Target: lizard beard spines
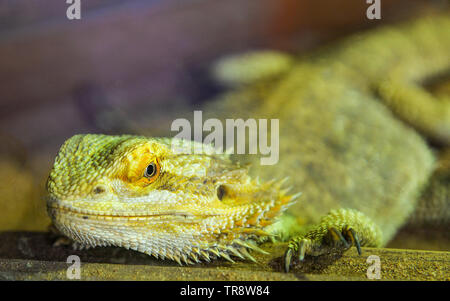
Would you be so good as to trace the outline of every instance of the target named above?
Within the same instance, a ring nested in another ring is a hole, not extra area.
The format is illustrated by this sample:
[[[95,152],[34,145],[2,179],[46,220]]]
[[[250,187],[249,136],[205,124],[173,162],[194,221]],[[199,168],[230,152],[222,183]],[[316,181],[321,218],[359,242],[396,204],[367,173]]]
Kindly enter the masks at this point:
[[[211,262],[211,259],[222,258],[232,263],[236,263],[231,256],[238,258],[242,260],[250,260],[256,263],[256,259],[250,255],[249,250],[255,251],[264,254],[269,254],[269,253],[256,246],[253,242],[236,239],[232,244],[228,245],[217,245],[203,249],[197,248],[193,248],[191,252],[188,253],[170,254],[163,255],[163,256],[175,261],[181,265],[185,264],[190,265],[195,263],[199,263],[203,261]]]

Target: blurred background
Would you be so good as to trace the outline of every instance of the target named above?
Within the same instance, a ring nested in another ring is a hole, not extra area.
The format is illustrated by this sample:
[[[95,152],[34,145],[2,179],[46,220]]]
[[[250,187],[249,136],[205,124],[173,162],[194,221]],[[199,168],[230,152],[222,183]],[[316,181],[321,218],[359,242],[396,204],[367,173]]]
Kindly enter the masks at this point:
[[[366,0],[226,0],[154,0],[150,1],[132,0],[82,0],[81,20],[67,20],[66,15],[67,4],[60,0],[0,0],[0,231],[12,230],[45,231],[50,222],[45,212],[44,189],[45,181],[59,147],[70,136],[80,133],[135,133],[158,136],[168,134],[173,119],[182,111],[191,111],[220,92],[221,88],[209,78],[208,69],[212,62],[223,55],[251,49],[268,48],[300,53],[353,32],[387,23],[409,18],[433,7],[439,7],[443,1],[382,0],[382,20],[370,20],[366,18]]]

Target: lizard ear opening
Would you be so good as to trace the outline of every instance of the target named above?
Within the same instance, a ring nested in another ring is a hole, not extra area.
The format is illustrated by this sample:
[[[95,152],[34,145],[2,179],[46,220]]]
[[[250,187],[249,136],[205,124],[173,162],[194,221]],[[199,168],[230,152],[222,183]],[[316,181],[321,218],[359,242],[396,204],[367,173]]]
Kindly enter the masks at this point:
[[[226,189],[224,185],[220,185],[219,187],[218,185],[217,192],[217,196],[220,201],[222,201],[222,200],[226,193]]]
[[[96,186],[93,190],[93,193],[96,194],[100,194],[105,192],[107,190],[101,185]]]

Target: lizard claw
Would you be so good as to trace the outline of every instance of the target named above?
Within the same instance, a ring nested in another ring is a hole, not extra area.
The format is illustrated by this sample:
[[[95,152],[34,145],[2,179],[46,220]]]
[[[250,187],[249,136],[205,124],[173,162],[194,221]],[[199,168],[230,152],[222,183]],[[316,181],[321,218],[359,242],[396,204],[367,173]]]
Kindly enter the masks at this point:
[[[361,254],[361,248],[360,241],[356,232],[352,227],[344,226],[340,232],[336,227],[329,227],[324,236],[307,238],[308,234],[304,237],[298,237],[291,240],[285,253],[284,258],[284,268],[285,272],[289,272],[292,260],[294,254],[298,253],[298,259],[300,262],[304,261],[305,255],[312,255],[314,256],[331,252],[340,249],[347,250],[353,245],[355,245],[360,256]]]
[[[347,241],[344,237],[342,233],[343,232],[338,231],[335,227],[332,227],[328,229],[328,234],[334,244],[342,244],[346,249],[350,247],[349,243]]]
[[[286,273],[288,273],[290,268],[291,261],[293,253],[293,249],[289,248],[288,248],[285,253],[284,258],[284,269]]]
[[[339,243],[345,250],[350,248],[354,244],[357,250],[359,256],[362,252],[359,238],[355,230],[352,228],[348,226],[344,226],[341,231],[334,227],[328,229],[328,234],[332,241],[332,244],[339,247]]]
[[[355,245],[357,249],[358,255],[360,255],[362,254],[359,237],[354,229],[350,227],[345,227],[343,231],[343,233],[348,242],[349,240],[351,244],[351,245]]]
[[[310,241],[305,239],[303,239],[300,241],[299,248],[299,260],[303,262],[307,249],[309,246]]]
[[[293,254],[297,252],[298,252],[298,257],[299,261],[303,261],[305,256],[310,249],[311,243],[312,242],[308,239],[303,238],[299,239],[295,239],[295,237],[289,244],[289,245],[284,257],[285,261],[284,268],[286,272],[289,272]]]

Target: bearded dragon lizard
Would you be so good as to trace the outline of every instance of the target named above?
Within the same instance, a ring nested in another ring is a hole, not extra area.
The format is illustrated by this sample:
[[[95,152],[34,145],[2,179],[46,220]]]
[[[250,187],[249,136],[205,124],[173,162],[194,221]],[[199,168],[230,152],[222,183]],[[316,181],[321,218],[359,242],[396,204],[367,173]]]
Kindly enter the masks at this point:
[[[434,164],[433,154],[422,138],[407,123],[426,136],[447,145],[450,141],[450,103],[445,100],[437,100],[418,85],[425,78],[448,70],[450,66],[450,18],[444,15],[420,20],[397,27],[386,27],[348,39],[332,49],[294,62],[290,57],[276,54],[253,54],[229,59],[218,67],[217,74],[228,82],[246,82],[205,109],[208,114],[223,118],[250,116],[280,119],[280,162],[273,166],[261,166],[255,163],[249,168],[233,159],[229,154],[214,152],[212,147],[196,142],[136,136],[77,135],[67,140],[59,151],[47,182],[49,215],[60,232],[83,246],[117,246],[135,250],[160,258],[188,264],[220,257],[231,261],[235,258],[254,260],[248,249],[265,252],[255,244],[268,236],[290,241],[285,254],[285,268],[287,272],[295,257],[302,261],[306,255],[318,255],[337,249],[346,249],[353,245],[361,252],[360,246],[384,246],[413,211],[420,191],[432,172]],[[388,108],[403,120],[394,118]],[[288,181],[272,180],[288,177]],[[179,148],[170,147],[176,141]],[[202,148],[202,153],[191,151]]]

